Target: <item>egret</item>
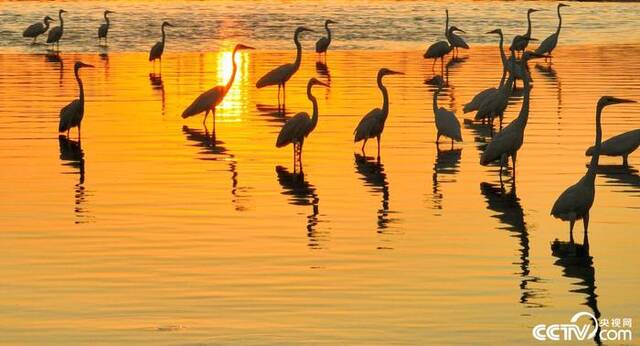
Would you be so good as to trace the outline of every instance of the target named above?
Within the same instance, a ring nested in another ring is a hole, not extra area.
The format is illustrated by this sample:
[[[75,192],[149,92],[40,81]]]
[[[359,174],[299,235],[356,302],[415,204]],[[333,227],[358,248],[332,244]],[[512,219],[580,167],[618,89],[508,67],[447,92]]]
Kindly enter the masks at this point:
[[[74,73],[79,89],[79,98],[74,100],[60,110],[59,132],[67,131],[67,137],[69,137],[69,132],[71,128],[78,127],[78,138],[80,141],[81,135],[81,124],[84,113],[84,90],[82,81],[79,76],[79,69],[85,67],[95,67],[92,65],[87,64],[77,61],[74,66]]]
[[[531,89],[529,75],[524,75],[524,95],[522,107],[518,117],[498,133],[487,146],[485,150],[481,155],[480,164],[485,166],[494,161],[500,160],[500,176],[502,173],[503,165],[508,162],[508,158],[511,157],[513,162],[513,176],[515,181],[516,173],[516,161],[517,153],[523,144],[524,134],[528,119],[529,111],[530,93]],[[525,52],[522,58],[525,64],[527,60],[534,57],[538,57],[535,53]]]
[[[62,37],[63,33],[63,28],[64,26],[62,14],[68,12],[60,8],[59,13],[60,26],[55,27],[50,30],[48,34],[48,37],[46,42],[52,44],[52,47],[55,43],[59,51],[59,41]]]
[[[503,71],[499,86],[498,88],[491,87],[484,90],[475,95],[472,100],[468,103],[464,105],[463,109],[463,113],[467,113],[473,111],[477,111],[485,100],[498,91],[499,88],[504,84],[505,80],[506,74],[509,70],[509,63],[505,53],[503,45],[504,39],[501,29],[496,29],[487,33],[487,34],[494,33],[498,34],[500,38],[499,45],[500,54],[502,63]]]
[[[302,47],[298,37],[301,33],[306,31],[311,32],[316,32],[305,27],[298,27],[294,34],[294,41],[297,51],[295,63],[284,64],[272,70],[267,73],[257,81],[256,86],[258,88],[274,85],[278,85],[278,102],[280,105],[280,87],[283,91],[283,105],[286,99],[285,85],[288,80],[296,73],[300,66],[302,57]]]
[[[383,99],[383,104],[382,109],[378,108],[373,109],[363,117],[357,126],[354,132],[354,142],[364,141],[361,149],[364,155],[364,149],[368,139],[376,137],[378,146],[378,160],[380,157],[380,143],[381,137],[389,111],[389,100],[387,88],[382,83],[383,77],[387,75],[402,75],[405,73],[390,70],[386,68],[383,68],[378,71],[377,78],[377,84],[382,93]]]
[[[23,37],[28,37],[33,38],[32,44],[35,44],[37,37],[45,33],[49,28],[51,21],[55,21],[51,17],[45,16],[42,23],[38,22],[33,24],[26,28],[23,32]]]
[[[455,34],[454,31],[450,30],[448,25],[449,19],[448,9],[445,10],[446,16],[445,35],[452,49],[455,49],[454,56],[457,56],[459,48],[469,49],[469,45],[465,42],[463,38]],[[461,30],[456,28],[458,32],[466,33]]]
[[[640,129],[635,129],[612,137],[603,142],[602,142],[599,154],[607,156],[623,156],[623,166],[628,168],[628,156],[640,146]],[[586,150],[586,156],[593,156],[596,148],[593,146]]]
[[[301,168],[302,166],[302,151],[304,140],[316,127],[318,120],[318,106],[316,98],[311,93],[313,85],[321,85],[326,87],[330,86],[320,81],[315,78],[311,78],[307,85],[307,96],[313,106],[313,112],[311,117],[305,112],[300,112],[286,122],[281,129],[276,142],[276,147],[280,148],[289,144],[293,143],[294,166],[297,158]]]
[[[110,20],[109,22],[108,14],[114,13],[115,12],[108,10],[104,10],[104,15],[105,23],[100,25],[99,29],[98,30],[98,36],[99,42],[100,44],[100,40],[104,38],[105,42],[105,46],[107,42],[107,36],[110,25]]]
[[[444,41],[439,41],[429,46],[427,50],[423,56],[426,59],[434,58],[432,69],[435,65],[437,59],[441,59],[441,63],[443,64],[443,60],[446,55],[453,50],[453,46],[448,43],[450,42]],[[447,38],[451,37],[449,34],[455,31],[465,32],[454,26],[451,26],[447,32]]]
[[[320,54],[324,54],[325,56],[332,39],[331,35],[331,31],[329,27],[329,24],[337,24],[337,22],[330,20],[326,20],[325,23],[325,29],[327,33],[327,36],[325,37],[320,38],[316,43],[316,53]]]
[[[555,202],[551,211],[551,215],[564,221],[570,221],[570,238],[573,239],[572,231],[576,220],[582,219],[584,224],[584,231],[587,235],[589,220],[589,212],[593,204],[595,196],[595,183],[596,173],[602,146],[602,137],[601,116],[603,108],[609,105],[624,103],[633,103],[636,101],[617,98],[610,96],[603,96],[598,100],[596,111],[596,130],[595,145],[590,163],[586,174],[575,184],[565,190]]]
[[[160,68],[162,64],[162,55],[164,50],[166,34],[165,33],[165,27],[168,26],[172,27],[175,26],[166,21],[164,21],[161,26],[162,36],[162,41],[158,42],[157,41],[151,49],[149,55],[149,61],[153,61],[154,63],[154,69],[155,67],[155,60],[159,58],[160,64]]]
[[[209,112],[212,112],[213,120],[213,134],[215,137],[215,114],[216,106],[221,103],[233,84],[236,75],[237,67],[235,56],[237,51],[253,49],[255,48],[241,44],[237,44],[234,49],[232,55],[232,72],[230,78],[226,84],[227,85],[218,85],[206,91],[199,96],[186,108],[182,114],[182,118],[186,118],[192,116],[205,112],[203,123],[206,127],[206,122]]]
[[[535,52],[539,54],[545,54],[550,55],[555,48],[558,42],[560,32],[562,24],[562,18],[560,12],[560,8],[570,6],[565,4],[561,3],[557,5],[557,13],[559,21],[558,26],[556,32],[552,34],[541,42],[541,44],[536,48]],[[547,59],[545,56],[545,62]]]
[[[512,43],[509,49],[514,52],[524,52],[528,45],[529,41],[536,40],[536,39],[531,38],[531,14],[540,10],[530,8],[527,12],[527,20],[528,24],[527,31],[524,35],[517,35],[513,38]]]
[[[451,139],[451,143],[453,147],[454,140],[460,142],[462,141],[460,121],[456,117],[455,113],[442,107],[439,108],[437,102],[437,98],[444,86],[444,82],[440,76],[437,76],[437,88],[434,92],[433,97],[433,109],[435,117],[435,123],[437,130],[437,135],[436,144],[439,144],[439,140],[442,135]]]
[[[503,79],[498,89],[493,93],[485,98],[479,107],[474,120],[481,120],[488,119],[492,126],[494,117],[499,117],[500,121],[500,124],[502,124],[503,115],[508,105],[508,101],[511,94],[514,80],[513,75],[510,74],[506,82]]]

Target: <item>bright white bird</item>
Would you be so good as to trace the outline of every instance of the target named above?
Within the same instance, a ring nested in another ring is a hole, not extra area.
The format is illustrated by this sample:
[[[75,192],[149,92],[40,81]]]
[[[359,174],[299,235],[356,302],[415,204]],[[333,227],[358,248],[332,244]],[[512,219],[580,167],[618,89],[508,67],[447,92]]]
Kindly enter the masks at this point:
[[[441,76],[436,76],[436,80],[437,88],[434,92],[433,97],[433,108],[435,119],[435,123],[437,131],[437,135],[436,144],[439,144],[440,137],[443,136],[450,138],[453,146],[454,140],[460,142],[462,141],[461,129],[461,125],[454,112],[448,110],[442,107],[438,107],[437,98],[444,85],[444,81]]]
[[[69,132],[71,128],[78,127],[78,138],[80,141],[81,135],[81,124],[84,113],[84,106],[85,102],[83,84],[79,76],[79,69],[85,67],[93,67],[95,66],[80,62],[76,62],[74,66],[74,73],[79,89],[79,98],[74,100],[60,110],[59,132],[67,131],[67,137],[69,137]]]

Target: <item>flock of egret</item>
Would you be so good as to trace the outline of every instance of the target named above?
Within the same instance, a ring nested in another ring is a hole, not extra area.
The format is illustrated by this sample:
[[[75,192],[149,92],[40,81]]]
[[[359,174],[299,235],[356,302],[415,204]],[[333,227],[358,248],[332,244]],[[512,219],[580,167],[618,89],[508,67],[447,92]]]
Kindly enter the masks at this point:
[[[523,144],[529,114],[531,85],[527,61],[536,58],[551,59],[551,54],[557,45],[562,24],[560,9],[569,5],[561,4],[557,5],[558,25],[556,32],[548,37],[533,51],[527,51],[530,41],[537,41],[532,35],[531,15],[538,9],[528,9],[527,14],[527,31],[522,35],[515,36],[509,48],[510,57],[504,51],[504,35],[499,28],[486,33],[499,35],[499,50],[502,66],[502,76],[498,86],[480,91],[463,109],[464,113],[476,111],[475,120],[485,122],[493,128],[494,119],[499,117],[501,130],[494,136],[480,157],[480,165],[498,162],[500,166],[500,178],[510,157],[513,164],[513,178],[515,182],[517,154]],[[612,104],[636,102],[604,95],[597,103],[595,145],[585,152],[592,157],[588,170],[584,177],[561,194],[553,206],[551,213],[554,217],[570,222],[570,234],[577,220],[583,219],[585,234],[588,230],[589,212],[595,198],[595,177],[600,155],[623,156],[623,165],[628,166],[628,155],[640,146],[640,129],[629,131],[602,142],[601,114],[604,107]],[[316,99],[312,93],[313,86],[330,86],[312,77],[307,84],[307,97],[312,105],[312,114],[301,112],[287,120],[280,131],[276,141],[276,148],[293,144],[294,166],[302,161],[302,150],[305,139],[312,133],[318,122],[319,111]],[[377,85],[382,94],[382,107],[373,109],[362,118],[354,130],[354,142],[363,141],[362,148],[363,154],[368,140],[376,137],[379,161],[381,139],[389,112],[389,96],[382,77],[404,73],[381,67],[377,76]],[[203,125],[211,111],[215,134],[215,107],[221,103],[234,82],[237,68],[235,56],[239,50],[255,49],[239,43],[234,49],[231,57],[233,69],[227,84],[215,86],[199,95],[181,114],[185,118],[204,113]],[[298,27],[292,36],[296,47],[296,61],[278,66],[257,80],[256,88],[278,85],[278,107],[286,102],[286,84],[300,68],[302,57],[301,33],[314,31],[305,27]],[[451,143],[462,140],[460,123],[454,112],[438,106],[437,97],[446,83],[439,75],[432,80],[437,87],[433,95],[433,109],[437,133],[436,146],[440,141],[441,136],[451,139]],[[74,71],[79,90],[79,97],[60,110],[59,132],[68,132],[77,126],[79,139],[84,110],[84,89],[79,74],[80,68],[93,66],[76,61]],[[469,45],[457,33],[466,33],[454,25],[449,26],[449,14],[446,10],[445,41],[439,41],[429,46],[424,55],[424,59],[433,59],[433,68],[438,58],[443,63],[445,57],[451,52],[455,59],[459,48],[468,49]],[[517,79],[523,82],[524,94],[520,114],[510,123],[502,129],[502,120]],[[53,19],[46,15],[41,23],[33,24],[24,31],[23,36],[35,39],[47,31]],[[174,26],[165,21],[161,24],[162,40],[150,49],[149,62],[159,60],[160,66],[166,38],[165,28]],[[329,25],[337,23],[327,19],[324,24],[327,36],[319,39],[314,47],[320,57],[326,55],[332,39]],[[61,25],[49,30],[47,43],[58,46],[63,34],[64,23],[62,15],[66,12],[61,9],[58,16]],[[106,10],[104,14],[105,23],[99,26],[98,39],[106,41],[109,28],[109,15],[112,11]]]

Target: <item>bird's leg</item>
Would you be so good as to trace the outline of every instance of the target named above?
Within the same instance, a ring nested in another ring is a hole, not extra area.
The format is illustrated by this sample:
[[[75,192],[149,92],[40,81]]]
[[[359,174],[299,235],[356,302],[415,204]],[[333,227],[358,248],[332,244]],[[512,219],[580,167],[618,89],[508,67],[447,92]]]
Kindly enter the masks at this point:
[[[378,135],[377,138],[377,143],[378,151],[377,158],[379,162],[380,159],[380,145],[381,135]]]
[[[286,83],[284,83],[282,84],[283,94],[283,112],[284,114],[284,109],[286,106]]]
[[[435,66],[437,59],[436,57],[433,61],[432,68],[432,72],[436,73],[435,72]]]
[[[627,168],[628,166],[628,155],[623,155],[623,167]]]
[[[573,230],[575,222],[575,219],[571,218],[573,219],[570,219],[570,243],[573,244],[574,242],[573,234]]]
[[[281,84],[278,84],[278,110],[280,110],[280,104],[281,106],[280,100]]]
[[[437,135],[436,144],[439,144],[439,139],[441,136],[441,134],[438,130]]]
[[[68,128],[67,131],[67,138],[69,138],[70,128]]]
[[[215,145],[216,141],[216,127],[215,116],[216,112],[215,107],[210,111],[212,112],[213,124],[213,128],[212,133],[214,145]]]
[[[78,141],[82,140],[81,139],[81,126],[79,123],[78,128]]]
[[[451,140],[451,148],[453,151],[454,142],[453,137]]]
[[[589,211],[587,211],[585,215],[583,217],[584,227],[583,246],[586,250],[586,255],[590,254],[589,253],[588,231],[589,217]]]
[[[203,127],[204,125],[206,129],[206,122],[208,115],[210,111],[208,108],[205,113],[205,116],[203,122]]]
[[[363,156],[367,156],[365,154],[365,147],[367,140],[366,138],[365,138],[362,145],[361,149]]]
[[[512,154],[513,168],[513,181],[515,181],[516,177],[516,162],[517,152],[515,152]]]

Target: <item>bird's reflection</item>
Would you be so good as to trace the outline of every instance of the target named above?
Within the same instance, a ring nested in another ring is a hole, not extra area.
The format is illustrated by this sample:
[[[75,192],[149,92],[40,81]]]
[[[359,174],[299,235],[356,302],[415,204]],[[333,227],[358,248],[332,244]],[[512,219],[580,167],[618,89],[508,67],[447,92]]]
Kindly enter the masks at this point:
[[[569,292],[582,295],[586,295],[584,304],[592,310],[595,317],[599,319],[601,315],[598,306],[595,281],[595,270],[593,258],[590,254],[589,245],[588,233],[584,233],[583,244],[576,243],[572,238],[568,242],[556,239],[552,242],[551,247],[552,255],[558,259],[554,264],[562,268],[564,277],[581,280],[571,285],[580,287],[578,288],[569,290]],[[600,335],[600,329],[599,325],[594,340],[596,344],[601,345]]]
[[[543,64],[537,63],[534,68],[547,80],[553,85],[554,85],[556,89],[557,105],[557,118],[560,119],[561,117],[560,113],[562,106],[562,87],[560,79],[558,76],[557,71],[553,68],[551,64]]]
[[[328,85],[331,81],[331,77],[328,65],[324,62],[320,61],[316,61],[316,71],[319,76],[324,77]]]
[[[433,209],[436,210],[436,216],[441,216],[440,211],[443,209],[442,202],[444,196],[441,189],[441,184],[445,183],[456,183],[455,175],[459,172],[459,165],[461,157],[462,149],[458,148],[459,149],[445,150],[437,150],[437,153],[433,169],[433,189],[432,193]]]
[[[68,139],[66,136],[61,135],[58,137],[59,141],[60,159],[63,165],[69,167],[73,168],[73,172],[64,172],[64,174],[78,174],[79,176],[78,183],[75,184],[74,189],[74,194],[75,200],[74,211],[76,218],[75,224],[85,223],[88,222],[88,215],[85,207],[86,201],[86,190],[84,185],[85,179],[85,163],[84,152],[81,146],[81,142]]]
[[[632,167],[625,167],[621,165],[599,165],[597,169],[597,174],[606,178],[605,184],[611,186],[621,188],[620,192],[624,193],[624,194],[636,197],[640,197],[640,178],[639,171]],[[628,208],[640,209],[640,207],[631,205]]]
[[[453,57],[447,62],[446,66],[447,78],[450,69],[455,69],[460,67],[469,57],[467,56],[463,57],[455,56],[457,57]]]
[[[161,74],[149,73],[149,78],[151,85],[152,89],[157,91],[160,92],[161,97],[162,115],[164,117],[166,109],[166,101],[164,85]]]
[[[211,135],[206,127],[204,131],[192,129],[185,125],[182,129],[186,136],[187,140],[195,142],[197,146],[201,148],[199,160],[218,161],[228,164],[229,168],[231,183],[231,200],[236,210],[241,211],[245,210],[244,201],[248,198],[247,194],[248,188],[239,186],[238,179],[237,160],[234,154],[230,153],[224,146],[224,142],[215,140],[212,134]]]
[[[259,113],[268,123],[272,123],[273,126],[280,128],[287,120],[286,116],[292,114],[292,112],[281,106],[275,106],[263,104],[256,104],[256,108]]]
[[[282,194],[288,196],[289,204],[299,206],[311,206],[311,212],[307,217],[307,227],[308,246],[313,249],[322,249],[322,244],[327,237],[325,233],[317,231],[317,226],[319,222],[319,198],[315,186],[309,183],[305,178],[304,173],[290,172],[283,166],[277,166],[276,170],[278,182],[282,186],[283,190]]]
[[[370,187],[370,192],[381,196],[380,208],[377,211],[377,233],[388,233],[391,225],[398,220],[390,216],[396,212],[391,210],[389,205],[390,195],[389,185],[386,174],[384,169],[384,165],[373,157],[365,156],[356,153],[354,155],[356,172],[361,175],[360,179],[363,181],[365,186]],[[382,248],[389,248],[387,247],[379,247]]]
[[[64,62],[60,55],[56,53],[48,53],[46,54],[45,55],[45,61],[48,63],[58,64],[60,66],[58,67],[59,73],[59,85],[62,86],[62,84],[64,73]]]
[[[492,217],[499,219],[498,220],[502,225],[501,229],[511,232],[511,236],[517,238],[519,243],[519,256],[517,264],[519,265],[520,288],[521,292],[520,303],[529,308],[540,308],[546,306],[538,301],[544,296],[545,289],[537,287],[532,287],[532,284],[541,283],[542,280],[537,276],[531,274],[530,263],[530,248],[529,235],[527,225],[524,219],[524,212],[519,199],[516,194],[515,184],[512,184],[510,191],[507,191],[503,183],[499,185],[484,182],[480,184],[481,192],[485,198],[489,209],[498,213]]]

